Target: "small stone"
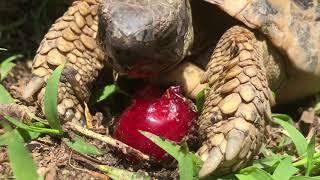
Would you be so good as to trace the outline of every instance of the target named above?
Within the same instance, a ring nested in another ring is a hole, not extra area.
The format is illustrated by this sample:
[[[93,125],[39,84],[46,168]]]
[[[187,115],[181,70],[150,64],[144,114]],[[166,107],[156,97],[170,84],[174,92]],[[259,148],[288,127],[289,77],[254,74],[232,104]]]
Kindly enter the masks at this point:
[[[58,112],[60,115],[64,115],[66,111],[66,108],[62,105],[64,104],[59,104],[57,107]]]
[[[62,103],[65,107],[65,108],[69,109],[67,108],[71,108],[75,105],[72,99],[69,99],[67,98],[63,100]]]
[[[250,77],[253,77],[257,75],[257,67],[255,66],[249,66],[244,68],[244,73]]]
[[[84,33],[90,37],[93,37],[95,32],[90,28],[89,28],[86,24],[82,30]]]
[[[45,36],[46,39],[49,40],[55,39],[61,36],[62,35],[61,31],[57,31],[51,30],[53,31],[49,31]]]
[[[70,53],[68,53],[67,55],[67,59],[70,63],[74,64],[75,62],[76,64],[77,58],[74,54]]]
[[[91,29],[96,32],[98,31],[98,26],[94,23],[95,24],[91,25]]]
[[[81,2],[83,3],[80,3],[77,5],[80,13],[81,15],[86,16],[88,13],[89,15],[90,6],[85,2]]]
[[[252,44],[248,42],[244,43],[243,42],[244,47],[248,50],[250,51],[254,50],[254,48]]]
[[[92,49],[96,48],[96,44],[94,39],[84,34],[81,34],[80,36],[80,40],[83,42],[84,46],[91,50],[94,50]]]
[[[79,38],[78,37],[78,36],[74,34],[74,32],[69,28],[67,28],[62,31],[63,38],[64,38],[69,41],[73,41]]]
[[[254,65],[256,63],[254,61],[250,60],[244,60],[246,61],[242,61],[237,64],[241,67],[245,67],[250,65]]]
[[[36,68],[43,64],[46,60],[46,56],[42,56],[44,55],[37,54],[34,59],[33,64],[33,68]]]
[[[233,79],[224,84],[221,89],[221,93],[228,93],[230,92],[240,85],[240,81],[236,78],[234,79]]]
[[[42,43],[39,48],[40,49],[39,53],[41,54],[45,54],[52,49],[57,47],[56,40],[46,40],[43,42]]]
[[[241,102],[241,98],[239,94],[237,93],[233,93],[229,95],[224,98],[218,105],[219,108],[221,109],[222,113],[226,114],[230,114],[235,112],[238,108]]]
[[[256,89],[261,90],[263,89],[261,82],[257,77],[253,77],[250,81],[255,87]]]
[[[80,34],[81,32],[80,28],[79,28],[75,22],[70,22],[70,27],[75,33]]]
[[[241,84],[242,84],[247,82],[251,79],[243,73],[240,73],[237,77],[239,80]]]
[[[253,100],[255,96],[255,91],[252,86],[251,86],[247,84],[248,85],[245,85],[241,86],[239,91],[240,95],[244,101],[249,102]]]
[[[82,52],[86,51],[85,50],[85,48],[83,44],[80,40],[76,40],[73,42],[77,49],[81,51]]]
[[[65,52],[69,52],[75,48],[75,47],[72,42],[67,41],[63,38],[61,37],[57,39],[57,46],[60,51]]]
[[[74,54],[78,57],[83,57],[85,56],[81,53],[83,52],[81,52],[77,49],[75,49],[71,52]]]
[[[81,75],[80,74],[76,74],[75,78],[77,82],[78,80],[78,82],[81,81]]]
[[[62,18],[64,21],[73,21],[74,20],[74,16],[71,16],[67,15],[67,13],[63,15]]]
[[[72,16],[78,11],[78,7],[76,6],[70,6],[70,7],[67,12],[69,16]]]
[[[241,117],[248,121],[253,122],[255,121],[258,114],[257,110],[254,104],[252,103],[247,104],[241,103],[236,113],[235,114],[236,117]]]
[[[65,21],[60,21],[58,22],[53,25],[53,29],[57,31],[59,31],[69,27],[69,22]]]
[[[210,97],[210,100],[209,105],[212,106],[216,106],[222,99],[223,98],[219,95],[215,96],[212,100]]]
[[[47,62],[52,65],[56,65],[57,66],[64,63],[66,61],[66,57],[62,54],[56,49],[54,49],[50,51],[47,56]]]
[[[47,69],[43,67],[40,67],[35,69],[32,71],[32,75],[33,74],[37,76],[42,77],[48,75],[49,73]]]
[[[88,64],[87,63],[84,58],[78,58],[78,62],[80,62],[80,64],[84,65]]]
[[[90,11],[93,16],[96,16],[97,14],[98,9],[98,5],[94,5],[90,7]]]
[[[242,50],[239,55],[240,61],[240,62],[243,61],[247,60],[252,58],[252,56],[250,52],[246,50]]]
[[[85,20],[82,15],[78,12],[76,12],[74,16],[75,16],[75,21],[77,25],[80,29],[86,24]]]
[[[232,79],[233,78],[237,76],[237,75],[241,73],[242,70],[243,69],[238,66],[236,66],[234,67],[228,71],[228,72],[225,77],[226,80]]]
[[[87,25],[91,27],[94,23],[93,21],[94,21],[91,14],[90,14],[85,17],[87,24]]]
[[[226,69],[230,69],[237,65],[239,62],[239,57],[238,56],[234,58],[227,63],[225,67]]]

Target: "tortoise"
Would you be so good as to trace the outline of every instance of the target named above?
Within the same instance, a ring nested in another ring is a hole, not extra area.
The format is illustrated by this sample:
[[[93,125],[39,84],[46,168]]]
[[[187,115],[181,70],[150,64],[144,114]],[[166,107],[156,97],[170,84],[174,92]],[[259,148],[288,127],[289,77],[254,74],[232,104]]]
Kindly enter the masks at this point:
[[[92,85],[103,68],[111,66],[119,74],[139,78],[145,78],[162,83],[179,83],[184,85],[186,93],[192,98],[205,87],[205,104],[198,121],[200,138],[202,145],[197,152],[204,164],[199,173],[200,177],[205,177],[215,173],[224,173],[237,170],[247,164],[258,152],[264,140],[266,123],[271,119],[271,108],[275,103],[272,91],[276,93],[276,103],[282,104],[319,92],[320,88],[320,33],[320,2],[308,0],[279,1],[275,0],[208,0],[204,1],[198,0],[75,0],[61,18],[56,20],[42,40],[34,58],[32,68],[33,77],[28,84],[23,94],[23,99],[30,100],[33,96],[42,107],[43,102],[44,86],[49,75],[53,72],[54,68],[68,60],[59,89],[58,111],[63,121],[81,121],[83,117],[83,103],[89,100]]]

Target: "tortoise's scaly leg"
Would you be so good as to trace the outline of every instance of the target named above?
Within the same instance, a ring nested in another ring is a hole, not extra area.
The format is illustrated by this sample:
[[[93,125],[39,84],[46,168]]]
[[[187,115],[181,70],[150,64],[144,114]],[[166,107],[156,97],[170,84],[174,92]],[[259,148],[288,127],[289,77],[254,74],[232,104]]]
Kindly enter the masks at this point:
[[[208,175],[214,171],[218,174],[237,170],[242,167],[257,154],[264,140],[265,121],[271,118],[270,102],[272,97],[268,85],[266,74],[266,70],[263,64],[262,53],[262,49],[257,45],[257,41],[254,34],[243,27],[235,26],[227,31],[219,41],[208,65],[203,81],[208,83],[210,88],[206,94],[206,98],[203,111],[200,116],[199,123],[200,134],[204,141],[198,153],[205,162],[199,174],[201,178]]]
[[[84,0],[80,1],[75,1],[64,14],[63,16],[56,20],[40,44],[33,62],[32,69],[33,78],[28,84],[23,96],[26,99],[40,91],[37,95],[37,99],[43,108],[44,85],[49,76],[56,67],[67,60],[67,62],[60,81],[58,109],[59,114],[62,120],[69,120],[73,119],[78,120],[82,118],[83,110],[82,103],[88,101],[90,94],[90,84],[94,81],[97,76],[99,71],[103,68],[104,60],[104,55],[101,50],[97,47],[96,40],[98,25],[97,21],[98,19],[97,12],[99,0]]]

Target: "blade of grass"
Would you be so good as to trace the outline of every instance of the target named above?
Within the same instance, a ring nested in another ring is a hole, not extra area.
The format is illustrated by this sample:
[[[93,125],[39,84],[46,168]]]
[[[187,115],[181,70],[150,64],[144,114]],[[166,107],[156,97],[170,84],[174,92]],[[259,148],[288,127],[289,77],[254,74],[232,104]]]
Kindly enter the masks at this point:
[[[60,134],[60,131],[55,129],[43,128],[38,127],[34,126],[30,126],[25,124],[14,118],[9,116],[5,116],[5,119],[9,121],[11,123],[19,128],[23,129],[27,131],[31,131],[34,132],[47,134],[58,135]]]
[[[197,94],[196,99],[196,103],[197,111],[200,113],[202,111],[205,99],[205,89],[202,90]]]
[[[118,88],[115,84],[110,84],[112,85],[108,85],[103,88],[101,92],[97,98],[96,102],[100,102],[104,100],[116,92],[117,92]]]
[[[294,177],[293,177],[289,180],[320,180],[320,176],[313,177],[301,176],[296,176]]]
[[[95,146],[86,142],[81,136],[77,135],[75,135],[75,137],[70,141],[67,139],[63,139],[63,140],[69,147],[78,152],[82,154],[93,155],[100,155],[103,153]]]
[[[36,167],[33,161],[32,157],[30,153],[24,145],[24,143],[23,139],[17,130],[10,129],[6,128],[6,133],[1,136],[1,140],[5,139],[5,144],[7,144],[8,152],[8,156],[10,161],[10,165],[12,169],[14,175],[17,180],[26,180],[24,179],[33,180],[38,180],[39,178],[38,173],[37,175]],[[4,142],[0,142],[1,145]]]
[[[19,58],[23,57],[23,55],[19,54],[17,55],[15,55],[8,58],[1,62],[0,67],[0,74],[1,80],[0,78],[1,82],[9,73],[16,64],[11,62]]]
[[[294,126],[287,122],[282,119],[279,118],[275,116],[273,116],[275,122],[282,126],[288,133],[288,134],[292,140],[296,148],[299,155],[300,156],[301,156],[306,152],[307,148],[307,142],[305,138]]]
[[[142,173],[138,172],[132,172],[127,170],[121,169],[115,167],[104,165],[97,165],[96,168],[102,171],[108,176],[113,179],[118,180],[122,179],[131,180],[151,180],[151,177]]]
[[[275,165],[277,164],[285,158],[285,157],[278,155],[273,155],[275,156],[267,157],[262,159],[258,159],[253,161],[253,166],[254,166],[261,169],[270,168],[277,166]]]
[[[252,167],[243,168],[245,169],[240,170],[239,174],[235,174],[236,177],[240,180],[276,180],[272,178],[272,176],[263,170],[256,167],[250,166]]]
[[[298,167],[302,166],[306,166],[306,165],[308,161],[307,162],[307,157],[305,157],[293,163],[293,166]],[[315,152],[317,153],[314,153],[313,157],[313,161],[316,162],[320,162],[320,152]]]
[[[277,118],[287,122],[291,124],[294,124],[294,122],[292,118],[288,115],[287,114],[283,114],[273,113],[272,116],[273,118]]]
[[[2,84],[0,84],[0,104],[7,104],[14,103],[14,99],[12,98],[10,94]]]
[[[314,134],[311,139],[309,143],[308,142],[307,151],[307,167],[306,174],[304,175],[308,176],[312,173],[311,172],[313,165],[313,157],[315,153],[315,134]]]
[[[292,161],[290,157],[286,157],[285,159],[281,160],[279,164],[275,170],[272,176],[275,180],[277,179],[282,180],[289,180],[293,175],[299,171],[299,170],[292,165]]]
[[[49,79],[48,78],[47,85],[45,90],[44,103],[44,112],[47,119],[51,127],[60,131],[61,135],[63,132],[61,125],[58,116],[57,108],[58,96],[58,91],[60,79],[60,77],[65,65],[65,63],[64,63],[60,65],[53,71],[53,72]]]
[[[160,138],[160,137],[148,132],[142,131],[139,132],[142,134],[160,147],[173,157],[178,161],[179,173],[180,179],[198,179],[198,174],[201,167],[203,163],[201,159],[191,152],[189,150],[186,144],[185,143],[180,146],[172,143],[167,140]]]

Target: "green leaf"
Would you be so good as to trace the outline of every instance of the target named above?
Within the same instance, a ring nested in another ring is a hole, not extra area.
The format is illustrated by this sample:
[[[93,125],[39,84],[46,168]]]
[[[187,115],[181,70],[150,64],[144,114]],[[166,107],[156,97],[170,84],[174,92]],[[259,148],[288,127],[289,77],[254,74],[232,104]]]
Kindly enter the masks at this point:
[[[117,92],[118,88],[115,84],[113,84],[105,86],[100,94],[97,98],[96,102],[100,102],[100,101],[104,100],[116,92]]]
[[[8,116],[5,116],[6,120],[7,120],[11,123],[19,128],[23,129],[27,131],[30,131],[38,133],[43,133],[48,134],[59,135],[60,133],[61,132],[55,129],[42,128],[35,126],[29,126],[12,117]]]
[[[5,48],[0,48],[0,51],[7,51],[7,49]]]
[[[273,167],[277,164],[283,159],[285,158],[285,157],[277,155],[274,155],[266,158],[260,159],[258,159],[253,162],[253,166],[254,166],[261,169],[265,168],[269,168]]]
[[[61,125],[58,116],[57,108],[58,96],[58,91],[60,79],[61,74],[65,65],[65,63],[64,63],[60,65],[53,71],[53,72],[49,79],[48,78],[47,85],[45,90],[44,103],[44,112],[47,119],[51,127],[60,131],[61,135],[63,132]]]
[[[294,126],[287,122],[274,116],[274,121],[279,124],[287,131],[289,136],[292,140],[295,145],[296,148],[299,155],[300,156],[301,156],[306,152],[307,148],[307,142],[305,138]]]
[[[8,58],[1,62],[0,67],[0,74],[1,80],[0,78],[1,82],[8,74],[16,64],[11,62],[19,58],[23,57],[22,55],[18,54],[19,55],[15,55]]]
[[[236,174],[236,177],[240,180],[276,180],[272,178],[272,176],[263,170],[256,167],[250,166],[252,167],[248,167],[241,170],[239,174]]]
[[[285,180],[289,180],[293,175],[299,171],[298,169],[293,166],[292,161],[290,157],[286,157],[285,159],[281,160],[279,164],[272,175],[273,179]]]
[[[293,119],[288,115],[286,114],[281,114],[273,113],[272,116],[274,118],[280,119],[289,123],[293,125],[294,123]]]
[[[2,84],[0,84],[0,104],[5,104],[14,103],[14,99],[12,98],[10,94]]]
[[[307,157],[303,157],[302,159],[298,160],[298,161],[293,163],[294,166],[296,167],[307,166],[308,161],[307,158]],[[319,162],[320,164],[320,152],[315,152],[317,153],[314,153],[313,157],[313,161],[314,163]]]
[[[320,180],[320,176],[313,177],[301,176],[295,176],[290,179],[291,180]]]
[[[32,159],[32,157],[30,153],[24,145],[24,142],[21,136],[17,130],[10,129],[6,129],[6,133],[1,136],[0,135],[0,144],[6,143],[8,150],[8,155],[10,162],[11,167],[14,175],[17,180],[24,180],[26,179],[31,180],[35,180],[39,179],[39,177],[36,170],[36,167]],[[5,138],[5,142],[1,142],[2,141],[4,140]]]
[[[39,138],[38,137],[42,134],[38,132],[28,131],[24,129],[18,128],[17,129],[22,137],[23,137],[24,141],[27,142],[33,139]]]
[[[78,152],[83,154],[92,155],[101,155],[102,153],[98,148],[97,150],[96,146],[90,144],[85,141],[81,136],[77,135],[76,134],[72,142],[67,139],[62,140],[69,146],[69,147]]]
[[[197,94],[196,99],[196,104],[197,110],[198,112],[202,112],[203,107],[205,100],[205,89],[202,90]]]
[[[313,167],[313,159],[315,152],[315,134],[314,134],[311,139],[309,143],[308,142],[307,151],[307,167],[306,174],[304,175],[309,176],[311,173],[311,171]]]
[[[97,165],[96,168],[102,171],[108,176],[112,179],[117,180],[151,180],[151,177],[142,173],[138,172],[133,172],[118,168],[110,166],[104,165]]]
[[[160,137],[148,132],[142,131],[139,132],[156,144],[163,149],[169,154],[175,158],[178,162],[179,172],[180,179],[184,179],[189,180],[194,179],[198,179],[198,174],[200,169],[203,164],[203,161],[197,156],[194,153],[190,152],[186,144],[184,143],[180,146],[172,143],[167,140],[160,138]]]

